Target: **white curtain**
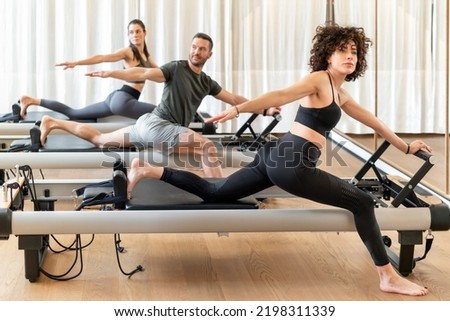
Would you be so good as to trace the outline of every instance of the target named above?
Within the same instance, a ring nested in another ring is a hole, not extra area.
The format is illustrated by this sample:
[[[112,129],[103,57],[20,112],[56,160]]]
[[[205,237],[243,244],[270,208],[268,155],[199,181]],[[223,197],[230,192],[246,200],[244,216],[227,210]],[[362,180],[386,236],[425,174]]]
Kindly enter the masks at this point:
[[[210,34],[214,41],[214,53],[204,70],[228,90],[251,98],[270,90],[288,86],[309,72],[308,62],[311,42],[316,26],[325,23],[327,0],[16,0],[0,2],[0,18],[4,26],[0,31],[3,47],[0,62],[0,113],[10,112],[12,104],[23,94],[62,101],[76,108],[104,99],[109,92],[120,87],[122,82],[112,79],[94,79],[83,76],[87,70],[122,69],[121,63],[81,67],[65,71],[54,66],[58,62],[80,59],[95,54],[112,52],[127,45],[127,24],[134,18],[141,18],[147,26],[147,45],[156,62],[162,64],[174,59],[186,59],[192,37],[198,30]],[[335,21],[341,25],[352,25],[364,27],[368,36],[374,40],[369,59],[369,69],[364,77],[345,86],[368,110],[376,112],[383,121],[396,131],[402,133],[443,133],[444,127],[446,80],[446,20],[447,0],[335,0]],[[158,104],[163,85],[148,82],[140,99]],[[287,132],[296,112],[297,102],[283,108],[283,121],[276,127],[275,132]],[[345,116],[338,127],[345,132],[363,133],[371,131]],[[214,114],[228,106],[208,97],[199,109]],[[227,132],[234,131],[245,122],[245,116],[221,126],[220,131]],[[269,124],[269,119],[261,117],[255,129],[259,130]]]

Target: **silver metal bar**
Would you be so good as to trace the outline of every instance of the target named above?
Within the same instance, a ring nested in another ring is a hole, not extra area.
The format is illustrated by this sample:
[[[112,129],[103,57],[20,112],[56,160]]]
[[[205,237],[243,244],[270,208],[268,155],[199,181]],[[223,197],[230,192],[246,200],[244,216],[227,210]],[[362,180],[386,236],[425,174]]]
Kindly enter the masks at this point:
[[[0,133],[5,136],[29,136],[30,130],[35,124],[33,123],[0,123]],[[108,132],[116,130],[124,127],[128,125],[132,124],[132,122],[103,122],[99,123],[99,122],[95,123],[93,122],[88,124],[93,127],[102,132]],[[52,134],[70,134],[65,131],[59,130],[55,130]]]
[[[139,158],[157,166],[183,167],[184,168],[201,167],[200,156],[179,154],[163,155],[161,152],[150,149],[139,151],[124,151],[118,148],[117,151],[112,150],[108,151],[76,152],[34,152],[2,153],[0,159],[0,168],[5,169],[13,168],[17,165],[21,166],[28,165],[33,168],[40,169],[66,169],[75,168],[79,169],[88,168],[107,168],[112,167],[116,159],[121,158],[126,164],[130,164],[132,159]],[[238,167],[246,165],[253,160],[255,153],[250,151],[242,152],[232,148],[223,148],[219,153],[219,159],[225,167]]]
[[[98,183],[101,179],[34,179],[34,186],[37,197],[41,200],[74,199],[73,190],[81,188],[90,184]],[[297,197],[283,190],[277,186],[273,186],[252,195],[257,199],[276,198],[293,198]],[[105,180],[109,179],[107,176]],[[49,195],[46,197],[43,195]]]
[[[178,233],[241,232],[334,231],[355,231],[353,216],[348,210],[334,208],[324,209],[274,209],[244,210],[185,210],[125,211],[51,211],[29,212],[13,212],[11,219],[11,235],[79,234],[145,233]],[[376,216],[382,230],[427,230],[431,223],[431,216],[429,208],[375,208]]]

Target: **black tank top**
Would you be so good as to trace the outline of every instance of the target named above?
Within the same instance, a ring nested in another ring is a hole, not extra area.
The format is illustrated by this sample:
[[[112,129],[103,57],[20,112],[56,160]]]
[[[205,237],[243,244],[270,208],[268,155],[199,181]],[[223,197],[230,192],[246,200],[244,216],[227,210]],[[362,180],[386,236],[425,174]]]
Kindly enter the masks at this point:
[[[151,67],[149,62],[147,61],[140,61],[142,62],[138,62],[140,63],[134,67],[140,67],[149,68]],[[132,83],[141,84],[145,83],[145,81],[127,81],[128,83]],[[126,69],[125,66],[124,69]]]
[[[314,130],[319,133],[325,137],[327,137],[329,133],[336,125],[339,121],[341,116],[341,110],[339,106],[335,101],[334,96],[334,91],[330,75],[328,74],[332,91],[333,100],[330,105],[322,108],[307,108],[300,105],[295,118],[295,121],[305,126]]]

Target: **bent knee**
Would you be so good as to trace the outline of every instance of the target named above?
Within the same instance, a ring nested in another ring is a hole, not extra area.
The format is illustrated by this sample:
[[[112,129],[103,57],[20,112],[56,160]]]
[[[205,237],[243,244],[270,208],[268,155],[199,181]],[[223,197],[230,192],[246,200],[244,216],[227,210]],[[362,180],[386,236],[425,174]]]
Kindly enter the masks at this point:
[[[204,137],[201,138],[203,139],[198,140],[195,145],[195,152],[196,154],[209,155],[217,155],[218,153],[218,149],[216,145],[210,140]]]
[[[373,210],[374,206],[375,206],[373,198],[367,193],[362,191],[359,192],[361,192],[358,196],[358,197],[353,200],[352,204],[354,208],[352,211],[355,213],[366,213],[372,210]]]

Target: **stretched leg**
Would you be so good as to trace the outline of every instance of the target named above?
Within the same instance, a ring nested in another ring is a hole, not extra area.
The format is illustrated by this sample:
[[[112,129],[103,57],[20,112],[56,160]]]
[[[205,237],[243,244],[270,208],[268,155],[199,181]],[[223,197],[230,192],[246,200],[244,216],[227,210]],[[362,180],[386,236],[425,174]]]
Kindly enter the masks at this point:
[[[191,172],[154,166],[138,159],[134,159],[131,164],[131,168],[128,174],[128,195],[130,196],[132,190],[139,181],[144,178],[160,179],[177,187],[187,191],[196,195],[208,202],[221,201],[227,200],[234,201],[253,194],[274,185],[266,176],[265,166],[260,156],[264,151],[260,150],[252,163],[234,173],[228,177],[214,182],[208,181]]]
[[[94,119],[108,116],[113,115],[108,105],[104,102],[89,105],[83,108],[73,108],[60,102],[52,100],[46,99],[41,99],[35,98],[28,96],[22,96],[20,100],[21,106],[21,115],[23,118],[26,114],[28,107],[32,105],[37,105],[62,114],[73,120]]]
[[[274,184],[292,194],[321,203],[346,209],[353,213],[356,229],[361,239],[370,253],[378,271],[381,291],[412,295],[424,295],[428,293],[427,289],[404,278],[397,274],[389,261],[378,224],[376,220],[373,200],[369,195],[348,182],[317,168],[316,164],[320,156],[320,152],[316,146],[297,136],[287,134],[270,150],[269,157],[265,157],[267,175]]]
[[[180,134],[178,143],[176,153],[183,154],[193,154],[199,156],[201,160],[205,176],[210,177],[223,177],[223,173],[222,168],[220,162],[218,158],[218,152],[217,148],[212,141],[201,135],[191,130],[185,132]]]
[[[416,284],[400,276],[395,270],[388,259],[378,224],[376,220],[374,207],[372,198],[364,192],[349,183],[344,181],[337,177],[316,169],[309,178],[302,182],[308,186],[315,186],[300,194],[309,198],[322,203],[348,209],[354,214],[355,225],[358,233],[373,259],[379,276],[380,288],[382,291],[416,296],[425,295],[429,292],[425,287]],[[330,191],[328,195],[322,192],[320,197],[312,195],[315,189],[325,191]]]
[[[64,130],[78,137],[86,140],[101,148],[110,146],[117,147],[126,147],[130,146],[129,135],[129,128],[127,127],[108,133],[103,133],[86,123],[80,123],[73,121],[69,121],[56,119],[49,116],[44,116],[41,121],[41,144],[45,146],[46,139],[50,132],[56,129]]]
[[[364,192],[347,182],[341,179],[319,169],[308,166],[285,167],[285,163],[278,162],[277,166],[268,168],[268,175],[276,185],[291,193],[317,202],[347,209],[354,214],[355,226],[360,237],[371,255],[376,266],[379,277],[381,291],[410,295],[425,295],[429,291],[424,287],[416,284],[400,276],[394,269],[389,261],[382,239],[380,230],[376,220],[372,198]]]

